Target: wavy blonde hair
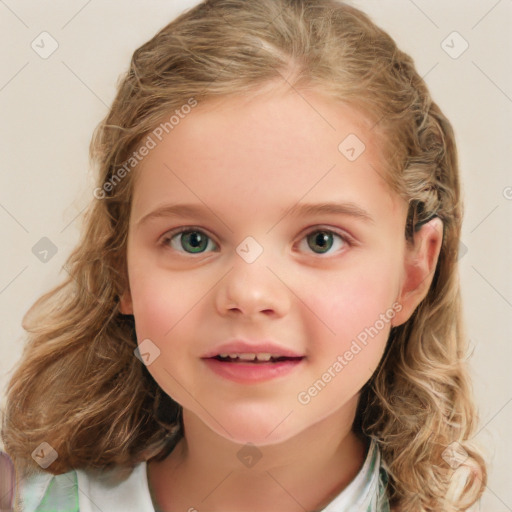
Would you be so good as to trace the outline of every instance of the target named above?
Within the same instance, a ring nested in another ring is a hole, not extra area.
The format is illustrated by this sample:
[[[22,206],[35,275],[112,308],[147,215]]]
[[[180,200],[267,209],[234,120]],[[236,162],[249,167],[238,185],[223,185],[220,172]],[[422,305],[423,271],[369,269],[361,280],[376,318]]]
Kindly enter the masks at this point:
[[[256,94],[264,85],[285,80],[291,87],[325,92],[332,100],[348,103],[367,115],[386,144],[387,158],[382,167],[390,187],[410,204],[405,236],[409,244],[415,229],[436,214],[444,223],[442,248],[429,292],[406,324],[392,328],[384,356],[377,370],[363,389],[353,429],[377,439],[390,478],[388,491],[393,508],[408,511],[462,511],[480,499],[487,477],[484,459],[470,442],[477,420],[466,363],[466,336],[463,329],[457,264],[462,213],[456,146],[452,126],[432,99],[410,56],[397,49],[394,40],[357,9],[335,0],[210,0],[184,12],[134,52],[128,73],[123,75],[109,113],[95,131],[90,148],[91,161],[99,168],[98,187],[105,190],[149,133],[168,115],[194,99],[199,102],[235,94]],[[46,470],[58,475],[73,468],[131,468],[140,461],[169,454],[183,433],[179,405],[166,396],[136,357],[133,318],[120,314],[119,297],[127,286],[126,247],[133,179],[130,172],[101,198],[91,200],[80,242],[66,263],[67,280],[39,299],[27,313],[23,325],[30,335],[20,363],[10,381],[2,429],[3,444],[22,474],[27,475],[36,468],[30,454],[44,440],[58,452],[58,459]],[[447,447],[468,456],[451,467],[445,460]]]

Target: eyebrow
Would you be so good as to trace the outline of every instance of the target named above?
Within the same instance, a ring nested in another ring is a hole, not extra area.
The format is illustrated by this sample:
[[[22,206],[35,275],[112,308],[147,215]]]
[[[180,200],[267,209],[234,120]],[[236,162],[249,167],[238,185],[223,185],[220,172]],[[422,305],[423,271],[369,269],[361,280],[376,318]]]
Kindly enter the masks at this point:
[[[337,202],[325,202],[321,203],[298,203],[287,210],[283,210],[281,219],[289,215],[301,217],[323,214],[333,214],[353,217],[367,223],[375,223],[374,218],[365,210],[354,203],[350,202],[339,203]],[[147,214],[137,221],[135,225],[139,226],[153,219],[175,216],[188,216],[190,217],[204,215],[208,213],[214,213],[211,209],[204,205],[186,204],[172,204],[162,206]]]
[[[319,214],[332,214],[350,216],[368,223],[375,223],[373,217],[365,210],[354,203],[350,202],[339,203],[337,202],[326,202],[322,203],[298,203],[285,212],[284,216],[293,215],[304,217],[305,216]]]

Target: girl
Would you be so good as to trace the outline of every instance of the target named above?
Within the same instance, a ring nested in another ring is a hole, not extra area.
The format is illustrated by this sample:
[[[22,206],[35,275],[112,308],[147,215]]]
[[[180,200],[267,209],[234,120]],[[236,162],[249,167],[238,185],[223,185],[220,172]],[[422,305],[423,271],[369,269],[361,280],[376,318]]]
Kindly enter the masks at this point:
[[[486,481],[485,462],[470,441],[477,421],[465,362],[466,340],[462,324],[457,262],[462,213],[456,148],[451,125],[431,98],[410,57],[398,50],[393,40],[358,10],[335,0],[209,0],[181,15],[135,52],[110,111],[94,135],[90,152],[100,172],[81,242],[68,261],[68,280],[36,302],[25,321],[31,337],[10,384],[2,432],[5,449],[15,462],[19,479],[17,508],[27,511],[305,511],[465,511],[480,498]]]

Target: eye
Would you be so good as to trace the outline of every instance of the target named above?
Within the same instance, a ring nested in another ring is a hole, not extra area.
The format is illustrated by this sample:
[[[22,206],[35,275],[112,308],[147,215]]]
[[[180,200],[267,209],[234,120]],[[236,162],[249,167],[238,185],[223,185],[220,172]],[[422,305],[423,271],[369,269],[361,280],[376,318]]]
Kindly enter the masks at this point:
[[[315,229],[314,231],[310,231],[304,238],[302,238],[299,244],[299,248],[304,250],[304,244],[316,254],[324,254],[330,251],[333,247],[336,249],[342,249],[346,246],[350,246],[351,244],[348,236],[342,235],[331,230],[327,229]]]
[[[165,235],[162,241],[162,245],[167,245],[179,252],[184,252],[190,254],[196,254],[205,252],[208,249],[216,249],[217,247],[210,237],[202,231],[197,229],[189,228],[190,229],[170,232]]]

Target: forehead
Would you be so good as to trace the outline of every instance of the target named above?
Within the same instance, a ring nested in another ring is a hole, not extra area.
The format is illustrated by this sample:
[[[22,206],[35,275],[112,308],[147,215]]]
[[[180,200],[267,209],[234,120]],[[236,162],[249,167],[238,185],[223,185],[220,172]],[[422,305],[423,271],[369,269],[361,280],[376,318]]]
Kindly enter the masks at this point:
[[[314,91],[272,91],[252,96],[229,96],[201,103],[158,139],[153,135],[156,145],[137,167],[132,209],[144,211],[160,203],[182,200],[184,195],[189,199],[201,200],[212,206],[243,208],[245,204],[253,208],[258,202],[267,209],[287,203],[294,204],[303,197],[308,202],[326,199],[326,193],[334,200],[336,194],[347,195],[346,199],[368,203],[380,201],[381,209],[395,209],[398,198],[391,192],[384,179],[383,150],[384,138],[373,129],[374,123],[355,108]]]

